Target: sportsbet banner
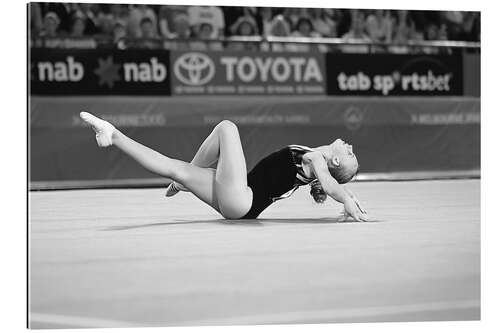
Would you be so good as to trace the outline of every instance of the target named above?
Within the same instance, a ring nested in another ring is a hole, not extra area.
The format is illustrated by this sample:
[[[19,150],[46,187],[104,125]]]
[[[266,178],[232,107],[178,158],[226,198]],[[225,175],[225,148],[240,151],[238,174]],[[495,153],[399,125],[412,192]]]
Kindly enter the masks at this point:
[[[172,95],[231,95],[235,94],[254,95],[312,95],[325,94],[326,77],[325,73],[324,54],[296,53],[277,53],[209,52],[171,52],[171,63]]]
[[[462,58],[460,54],[454,55],[408,55],[386,54],[336,54],[327,54],[326,64],[328,80],[327,85],[327,91],[329,95],[369,95],[374,96],[409,95],[428,96],[463,95]]]
[[[67,49],[41,49],[31,48],[30,70],[31,94],[38,95],[170,95],[169,51],[165,50],[101,50],[97,49],[91,50]]]

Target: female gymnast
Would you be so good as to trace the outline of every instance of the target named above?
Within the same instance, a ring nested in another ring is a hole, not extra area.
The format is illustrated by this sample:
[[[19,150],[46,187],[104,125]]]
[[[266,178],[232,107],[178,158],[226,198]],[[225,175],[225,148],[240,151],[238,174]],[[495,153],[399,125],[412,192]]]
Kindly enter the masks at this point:
[[[235,124],[226,120],[220,122],[202,144],[190,163],[167,157],[129,138],[108,122],[86,112],[81,112],[80,117],[94,129],[98,146],[103,147],[113,145],[134,159],[149,171],[174,181],[168,187],[167,196],[172,196],[180,190],[189,191],[220,213],[226,219],[256,219],[259,214],[276,200],[288,197],[300,186],[311,184],[311,193],[317,202],[323,202],[328,195],[345,206],[342,221],[350,217],[357,221],[369,221],[366,212],[355,195],[340,184],[348,183],[357,173],[359,168],[357,159],[352,150],[352,146],[339,139],[328,145],[312,148],[296,145],[290,145],[265,157],[247,174],[247,168],[238,130]],[[209,168],[217,162],[216,168]]]

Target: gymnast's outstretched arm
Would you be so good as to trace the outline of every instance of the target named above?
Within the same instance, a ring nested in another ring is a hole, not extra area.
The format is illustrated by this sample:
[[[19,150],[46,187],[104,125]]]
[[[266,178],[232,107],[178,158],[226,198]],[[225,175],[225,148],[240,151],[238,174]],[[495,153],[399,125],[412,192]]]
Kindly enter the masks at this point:
[[[357,203],[357,199],[352,194],[352,193],[339,184],[331,175],[328,169],[328,167],[322,155],[318,154],[310,154],[310,161],[312,168],[312,170],[317,178],[326,194],[327,194],[335,200],[344,204],[345,212],[351,216],[357,221],[368,221],[368,218],[361,208]]]

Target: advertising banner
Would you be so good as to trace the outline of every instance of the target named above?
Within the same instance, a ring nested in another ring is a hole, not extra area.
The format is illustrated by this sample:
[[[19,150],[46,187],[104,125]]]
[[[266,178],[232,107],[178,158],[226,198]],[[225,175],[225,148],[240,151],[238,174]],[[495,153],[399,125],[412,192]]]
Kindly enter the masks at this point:
[[[30,62],[30,86],[32,95],[170,95],[170,80],[168,71],[169,65],[169,50],[106,50],[52,49],[32,48]]]
[[[265,155],[288,144],[301,144],[314,147],[330,143],[337,138],[342,138],[352,144],[360,161],[362,173],[377,172],[475,170],[480,168],[480,102],[478,98],[420,97],[341,97],[319,98],[315,96],[301,96],[297,97],[269,96],[265,98],[236,96],[220,98],[205,96],[169,98],[151,96],[130,98],[124,96],[102,97],[59,97],[35,96],[30,105],[30,175],[32,181],[122,179],[149,178],[152,174],[126,158],[118,149],[102,150],[97,148],[94,136],[77,115],[83,108],[110,121],[126,134],[168,156],[187,161],[191,160],[199,146],[219,121],[226,119],[235,122],[238,126],[247,164],[249,170]]]
[[[236,94],[253,95],[320,95],[325,94],[325,75],[324,54],[314,53],[293,53],[281,52],[265,53],[221,52],[171,52],[172,95],[232,95]]]
[[[329,95],[352,95],[393,96],[458,96],[463,95],[463,79],[462,58],[460,54],[452,55],[429,55],[369,54],[336,54],[327,54],[326,66],[327,70],[327,91]]]

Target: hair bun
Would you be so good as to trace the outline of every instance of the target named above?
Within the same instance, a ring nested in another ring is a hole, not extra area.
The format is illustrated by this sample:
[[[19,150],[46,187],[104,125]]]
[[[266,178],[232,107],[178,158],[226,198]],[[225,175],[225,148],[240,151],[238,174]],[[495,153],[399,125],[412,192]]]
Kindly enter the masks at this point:
[[[324,203],[327,198],[327,196],[318,180],[314,180],[314,181],[310,183],[311,188],[310,191],[311,196],[312,196],[316,203]]]

